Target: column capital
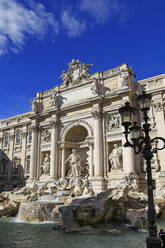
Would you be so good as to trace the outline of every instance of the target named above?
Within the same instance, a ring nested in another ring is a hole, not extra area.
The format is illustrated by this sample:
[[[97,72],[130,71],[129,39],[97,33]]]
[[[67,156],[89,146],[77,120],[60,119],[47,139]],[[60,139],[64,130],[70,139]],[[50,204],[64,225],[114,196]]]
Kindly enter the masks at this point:
[[[57,143],[60,149],[66,148],[65,147],[65,141],[61,140],[63,141],[58,141],[58,143]]]
[[[94,119],[101,119],[103,114],[100,110],[93,110],[95,109],[91,110],[91,113]]]
[[[59,121],[57,120],[50,120],[49,123],[51,128],[55,128],[59,125]]]
[[[159,112],[163,110],[163,107],[164,103],[160,100],[156,100],[158,101],[153,101],[153,103],[152,103],[154,108],[156,112]]]
[[[94,144],[94,143],[93,139],[89,137],[89,138],[86,139],[87,141],[88,146],[93,146]]]
[[[34,126],[30,126],[28,130],[31,130],[33,133],[40,132],[44,129],[42,127]]]
[[[38,131],[38,127],[34,126],[31,126],[30,128],[32,132],[37,132]]]
[[[89,147],[90,145],[90,147],[94,145],[94,142],[93,141],[88,141],[87,143]]]

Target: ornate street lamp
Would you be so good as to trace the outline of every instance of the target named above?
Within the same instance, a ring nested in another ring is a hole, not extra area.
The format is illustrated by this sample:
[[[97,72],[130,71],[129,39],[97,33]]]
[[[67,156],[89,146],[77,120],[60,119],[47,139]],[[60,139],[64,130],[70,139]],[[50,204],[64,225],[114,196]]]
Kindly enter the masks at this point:
[[[135,116],[137,111],[135,108],[131,107],[129,102],[126,102],[124,107],[122,107],[118,110],[121,116],[122,124],[124,127],[124,131],[126,142],[124,145],[126,147],[133,147],[135,154],[139,154],[141,152],[146,163],[147,169],[146,167],[147,179],[148,201],[148,223],[149,235],[146,239],[147,248],[161,248],[161,241],[157,234],[156,217],[156,213],[154,203],[153,190],[155,189],[155,185],[154,180],[152,180],[151,160],[153,157],[153,153],[155,153],[159,150],[165,149],[165,139],[161,137],[156,137],[151,139],[149,134],[150,130],[150,125],[148,122],[149,119],[148,114],[150,107],[152,95],[142,92],[142,94],[137,97],[140,107],[141,112],[142,110],[144,123],[142,128],[138,126],[136,122],[133,122],[134,114]],[[163,143],[162,147],[156,148],[152,148],[152,144],[156,141],[160,141],[159,140]],[[130,134],[130,142],[128,136]]]

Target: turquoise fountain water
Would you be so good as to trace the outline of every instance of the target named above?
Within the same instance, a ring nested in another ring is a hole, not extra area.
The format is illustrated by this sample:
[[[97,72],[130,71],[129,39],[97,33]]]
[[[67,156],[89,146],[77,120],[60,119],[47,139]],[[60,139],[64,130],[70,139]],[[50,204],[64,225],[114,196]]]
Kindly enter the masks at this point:
[[[0,230],[1,234],[0,241],[0,248],[62,248],[122,248],[138,248],[136,247],[145,248],[145,238],[148,232],[142,231],[138,231],[128,230],[124,229],[112,224],[107,224],[106,226],[107,232],[78,233],[65,233],[52,230],[53,224],[35,224],[15,223],[12,218],[7,220],[0,220]],[[165,221],[161,220],[158,224],[159,228],[161,227],[165,227]],[[112,233],[107,230],[117,229],[117,232]]]

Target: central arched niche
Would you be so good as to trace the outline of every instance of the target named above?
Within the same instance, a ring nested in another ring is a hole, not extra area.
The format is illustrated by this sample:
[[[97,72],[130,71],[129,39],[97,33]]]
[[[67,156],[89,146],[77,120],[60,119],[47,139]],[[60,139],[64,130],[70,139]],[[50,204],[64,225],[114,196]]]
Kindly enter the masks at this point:
[[[86,139],[88,135],[88,132],[86,128],[80,125],[76,125],[69,129],[65,137],[65,141],[70,142],[84,142]]]
[[[83,173],[84,177],[88,172],[89,162],[89,154],[88,156],[89,148],[87,142],[85,142],[87,137],[88,137],[88,131],[84,126],[78,125],[74,125],[68,130],[65,136],[64,141],[68,144],[66,148],[66,154],[65,161],[72,152],[72,150],[73,148],[77,150],[77,152],[81,158],[81,165],[83,168]],[[69,165],[69,163],[67,163],[66,168],[66,176],[70,168]]]

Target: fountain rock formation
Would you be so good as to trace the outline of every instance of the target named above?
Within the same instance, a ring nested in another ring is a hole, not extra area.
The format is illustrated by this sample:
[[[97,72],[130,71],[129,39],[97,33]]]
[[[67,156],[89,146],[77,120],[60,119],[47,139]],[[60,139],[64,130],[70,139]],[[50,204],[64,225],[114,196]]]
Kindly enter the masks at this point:
[[[105,223],[113,220],[126,223],[131,227],[139,229],[146,228],[147,218],[147,197],[145,194],[137,192],[137,189],[133,179],[129,180],[127,179],[125,185],[110,189],[97,195],[94,195],[90,184],[87,178],[83,178],[82,176],[78,176],[75,178],[63,178],[50,184],[38,182],[40,183],[35,182],[20,189],[16,189],[10,192],[4,192],[0,194],[0,218],[5,217],[16,216],[18,212],[17,221],[24,221],[36,223],[52,221],[57,221],[59,219],[61,229],[67,231],[81,231],[99,223]],[[159,197],[155,200],[156,204],[157,214],[164,216],[165,212],[164,187],[159,192]]]
[[[146,228],[147,218],[146,211],[146,207],[147,203],[145,194],[139,193],[139,197],[137,199],[137,193],[133,194],[133,192],[129,193],[129,189],[127,187],[123,189],[110,189],[97,195],[97,196],[86,198],[82,198],[73,200],[69,206],[65,206],[60,208],[60,221],[61,229],[68,231],[66,232],[79,231],[84,230],[84,226],[95,225],[95,224],[104,223],[114,220],[127,223],[132,227],[139,229]]]
[[[17,221],[20,222],[31,222],[35,223],[46,222],[54,222],[58,220],[57,208],[56,208],[58,204],[56,203],[50,202],[39,202],[35,201],[37,202],[27,202],[21,203],[17,217]]]

